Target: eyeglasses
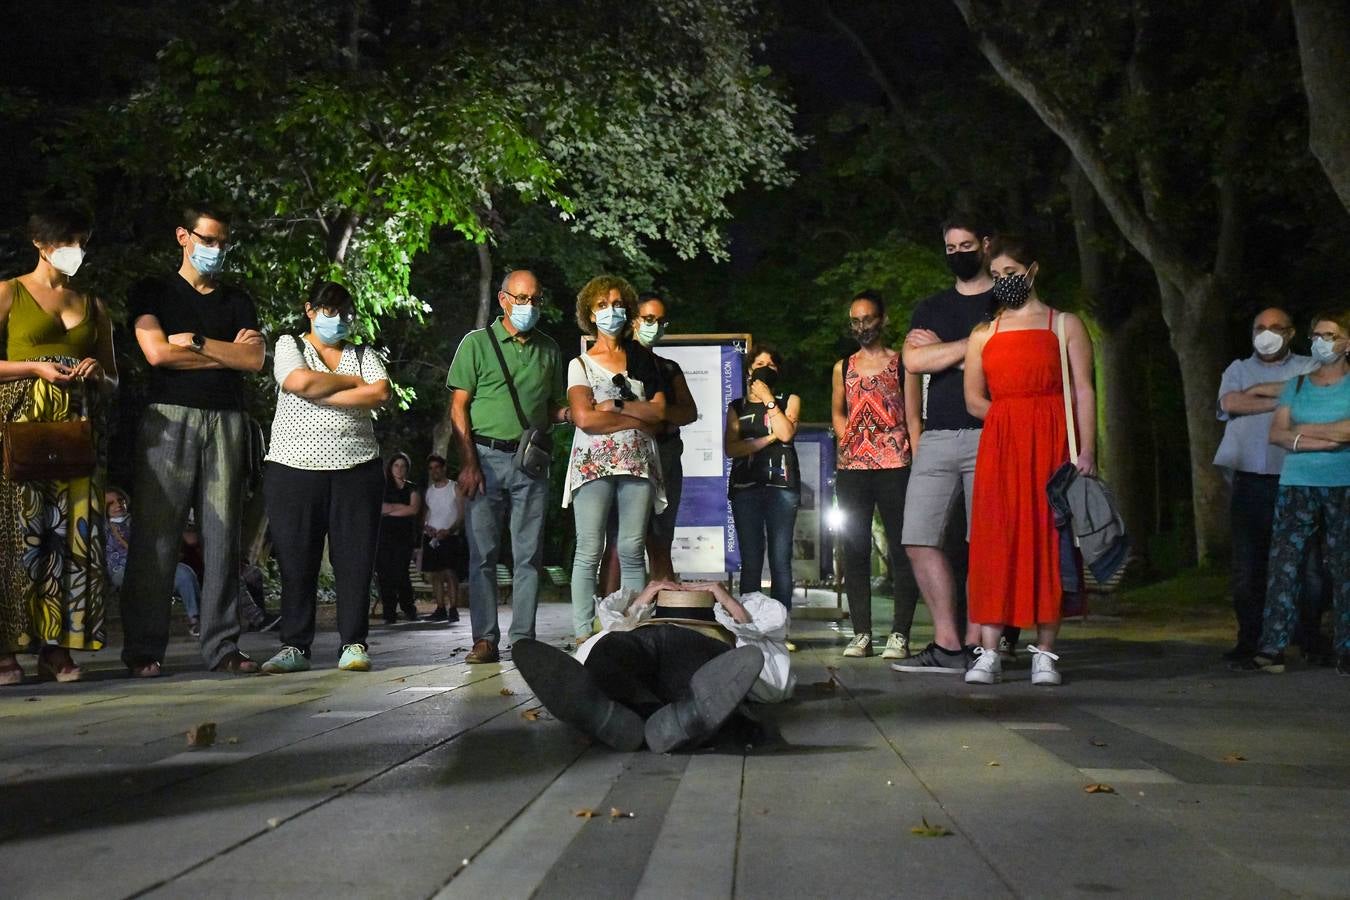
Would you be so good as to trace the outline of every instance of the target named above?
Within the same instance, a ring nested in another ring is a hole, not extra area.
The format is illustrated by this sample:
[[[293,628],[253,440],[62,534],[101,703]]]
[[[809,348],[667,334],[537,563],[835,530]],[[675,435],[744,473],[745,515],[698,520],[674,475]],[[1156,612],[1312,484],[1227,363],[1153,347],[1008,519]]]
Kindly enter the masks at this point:
[[[317,309],[325,316],[338,318],[342,322],[349,325],[356,321],[356,311],[348,309],[342,309],[326,306],[321,306]]]
[[[653,315],[646,315],[644,316],[639,316],[638,321],[648,325],[658,325],[663,326],[668,324],[668,317],[660,317]]]
[[[508,291],[503,290],[502,293],[511,298],[515,305],[526,305],[541,306],[545,304],[547,299],[545,295],[542,291],[531,296],[523,296],[514,294]]]
[[[189,233],[195,237],[199,243],[209,248],[217,248],[227,252],[233,245],[231,241],[213,236],[208,236],[202,235],[194,230],[189,229]]]
[[[1282,334],[1286,334],[1294,330],[1292,326],[1266,326],[1258,325],[1253,328],[1253,334],[1258,334],[1266,331],[1270,331]]]
[[[632,389],[628,380],[622,373],[613,375],[612,384],[619,389],[621,397],[624,401],[635,401],[639,399]]]

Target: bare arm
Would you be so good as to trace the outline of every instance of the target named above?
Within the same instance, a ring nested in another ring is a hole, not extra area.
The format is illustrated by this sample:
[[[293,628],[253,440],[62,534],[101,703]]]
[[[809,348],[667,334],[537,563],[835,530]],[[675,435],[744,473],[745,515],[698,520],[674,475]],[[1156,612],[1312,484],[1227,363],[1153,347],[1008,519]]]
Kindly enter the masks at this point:
[[[572,422],[583,431],[591,435],[611,434],[640,427],[643,423],[635,417],[627,415],[628,403],[625,403],[624,412],[599,409],[595,403],[592,389],[586,385],[578,385],[568,389],[568,399]]]
[[[112,324],[104,304],[100,299],[93,299],[92,305],[97,327],[96,343],[93,360],[97,363],[97,370],[86,377],[91,377],[96,374],[101,387],[114,390],[118,387],[119,379],[115,356]],[[88,359],[75,368],[78,375],[82,366],[92,370],[93,366]]]
[[[758,438],[742,439],[740,435],[739,420],[735,413],[734,407],[728,406],[724,430],[724,453],[730,458],[749,456],[777,441],[777,437],[772,433]]]
[[[0,382],[16,381],[31,378],[42,378],[53,384],[65,387],[75,380],[69,367],[49,362],[0,360]],[[0,337],[4,336],[13,299],[13,290],[10,282],[0,282]],[[6,345],[0,340],[0,351]]]
[[[375,382],[363,383],[357,386],[341,390],[317,401],[319,405],[340,408],[367,409],[375,409],[387,403],[393,394],[388,379],[381,379]]]
[[[967,356],[968,338],[950,342],[942,342],[934,332],[926,329],[912,329],[907,336],[902,349],[902,361],[907,371],[917,374],[934,373],[943,371],[964,362]]]
[[[923,431],[922,408],[922,376],[906,371],[904,375],[904,388],[905,416],[909,439],[912,449],[917,449],[918,443]]]
[[[392,517],[412,517],[419,516],[422,508],[422,500],[420,492],[412,491],[409,503],[403,504],[386,502],[382,504],[382,515]]]
[[[359,387],[366,383],[359,376],[317,371],[301,365],[289,373],[281,385],[282,390],[315,402],[331,397],[343,391]]]
[[[780,442],[787,443],[793,440],[797,430],[800,411],[800,400],[797,395],[793,394],[788,396],[785,408],[781,409],[776,408],[768,411],[769,422],[772,433]]]
[[[713,594],[715,599],[731,616],[734,621],[741,624],[747,624],[751,622],[752,618],[738,599],[732,596],[721,583],[713,582],[702,585],[698,585],[697,588],[709,590]]]
[[[983,421],[991,404],[986,380],[982,368],[982,351],[991,333],[986,323],[982,323],[975,328],[969,339],[965,358],[963,387],[966,407],[970,414]]]
[[[1344,419],[1336,422],[1315,424],[1311,423],[1298,425],[1296,430],[1301,431],[1305,436],[1300,442],[1300,449],[1304,448],[1302,443],[1310,438],[1332,441],[1341,444],[1350,443],[1350,419]]]
[[[1287,406],[1280,406],[1275,411],[1270,430],[1270,442],[1293,452],[1337,450],[1340,446],[1339,442],[1309,435],[1307,430],[1310,426],[1296,425],[1292,422],[1291,409]],[[1293,447],[1296,439],[1299,447]]]
[[[449,412],[452,428],[453,438],[459,451],[461,469],[457,481],[464,497],[471,499],[484,492],[484,483],[476,448],[472,438],[471,424],[469,411],[472,399],[471,391],[457,388],[452,393]]]
[[[692,423],[697,420],[698,413],[696,404],[683,373],[676,373],[670,386],[670,401],[666,407],[665,421],[676,427],[681,427]]]
[[[1077,469],[1086,474],[1095,475],[1097,470],[1095,459],[1096,421],[1096,410],[1093,368],[1093,350],[1090,336],[1083,322],[1074,314],[1061,314],[1066,316],[1065,323],[1075,413],[1080,453]]]
[[[845,406],[845,392],[843,382],[843,360],[835,362],[832,372],[831,407],[831,421],[838,447],[845,444],[847,428],[847,416]]]
[[[256,372],[261,370],[265,362],[266,351],[261,333],[253,329],[241,329],[232,341],[225,341],[211,338],[206,338],[200,355],[214,360],[224,368],[239,371]],[[181,333],[168,336],[168,342],[177,346],[190,347],[192,337],[191,333]]]
[[[624,400],[621,414],[649,425],[658,425],[664,422],[666,407],[665,398],[663,392],[656,392],[650,401]],[[593,408],[599,412],[616,412],[615,401],[604,401],[597,404],[593,404]],[[569,401],[571,397],[571,390],[569,390]],[[627,427],[637,427],[631,424]]]
[[[145,314],[138,317],[134,324],[136,340],[147,361],[154,367],[183,370],[225,369],[224,365],[213,358],[198,353],[182,345],[176,345],[169,342],[156,316]]]
[[[1220,398],[1220,408],[1230,416],[1238,416],[1267,413],[1273,411],[1277,405],[1276,401],[1285,386],[1284,382],[1267,382],[1252,386],[1240,391],[1232,391],[1225,394]]]

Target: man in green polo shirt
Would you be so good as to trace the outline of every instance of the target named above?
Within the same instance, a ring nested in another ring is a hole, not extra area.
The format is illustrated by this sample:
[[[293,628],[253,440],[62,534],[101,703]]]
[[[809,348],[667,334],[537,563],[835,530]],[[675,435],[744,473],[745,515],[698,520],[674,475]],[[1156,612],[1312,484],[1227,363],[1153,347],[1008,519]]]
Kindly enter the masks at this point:
[[[458,483],[467,501],[466,530],[469,547],[469,599],[473,646],[465,661],[471,664],[499,661],[496,572],[502,527],[508,508],[514,565],[510,641],[534,637],[539,568],[542,560],[542,533],[548,494],[548,477],[533,478],[518,469],[513,458],[523,429],[494,345],[501,350],[522,409],[531,426],[546,429],[563,420],[566,413],[564,371],[557,342],[535,329],[543,300],[536,277],[525,269],[507,274],[497,297],[503,314],[487,328],[467,333],[457,350],[446,381],[451,393],[450,416],[461,461]]]

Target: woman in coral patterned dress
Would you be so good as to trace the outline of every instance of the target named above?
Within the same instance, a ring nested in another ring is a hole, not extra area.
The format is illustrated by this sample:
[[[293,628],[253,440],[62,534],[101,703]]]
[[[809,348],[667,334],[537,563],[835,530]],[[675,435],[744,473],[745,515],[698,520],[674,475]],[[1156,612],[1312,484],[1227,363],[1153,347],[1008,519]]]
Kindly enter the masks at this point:
[[[978,326],[970,337],[965,364],[965,397],[970,413],[985,421],[976,463],[972,510],[968,593],[970,620],[981,625],[981,646],[965,681],[990,684],[1002,679],[997,644],[1004,625],[1037,629],[1037,644],[1032,645],[1032,684],[1052,685],[1061,683],[1053,650],[1060,624],[1062,597],[1058,534],[1046,494],[1047,481],[1069,457],[1057,319],[1062,316],[1070,364],[1073,403],[1081,450],[1076,466],[1084,473],[1095,474],[1095,415],[1091,340],[1082,322],[1071,314],[1056,311],[1040,300],[1035,285],[1039,269],[1035,254],[1025,240],[1005,235],[992,242],[989,256],[998,310],[992,322]]]

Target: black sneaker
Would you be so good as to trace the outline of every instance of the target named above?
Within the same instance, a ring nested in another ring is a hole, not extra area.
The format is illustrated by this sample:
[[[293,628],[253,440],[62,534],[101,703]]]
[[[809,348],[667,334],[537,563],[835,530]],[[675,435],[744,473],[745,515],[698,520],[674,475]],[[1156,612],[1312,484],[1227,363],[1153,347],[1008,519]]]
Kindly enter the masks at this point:
[[[1285,656],[1283,652],[1268,655],[1258,652],[1252,656],[1239,662],[1232,663],[1229,667],[1235,671],[1261,671],[1274,674],[1283,673],[1285,669]]]
[[[429,614],[424,617],[424,621],[433,622],[444,622],[448,621],[448,615],[447,610],[443,607],[438,607]]]
[[[1336,673],[1340,676],[1350,677],[1350,653],[1343,653],[1339,655],[1336,667]]]
[[[1222,657],[1225,661],[1232,662],[1241,662],[1251,658],[1256,654],[1256,648],[1240,643],[1239,643],[1223,654]]]
[[[451,624],[458,623],[460,620],[460,615],[457,609],[453,608],[447,610],[447,616],[446,621]]]
[[[950,651],[940,647],[935,643],[930,643],[926,648],[910,658],[890,664],[893,671],[928,674],[963,675],[967,667],[967,656],[964,650]]]

